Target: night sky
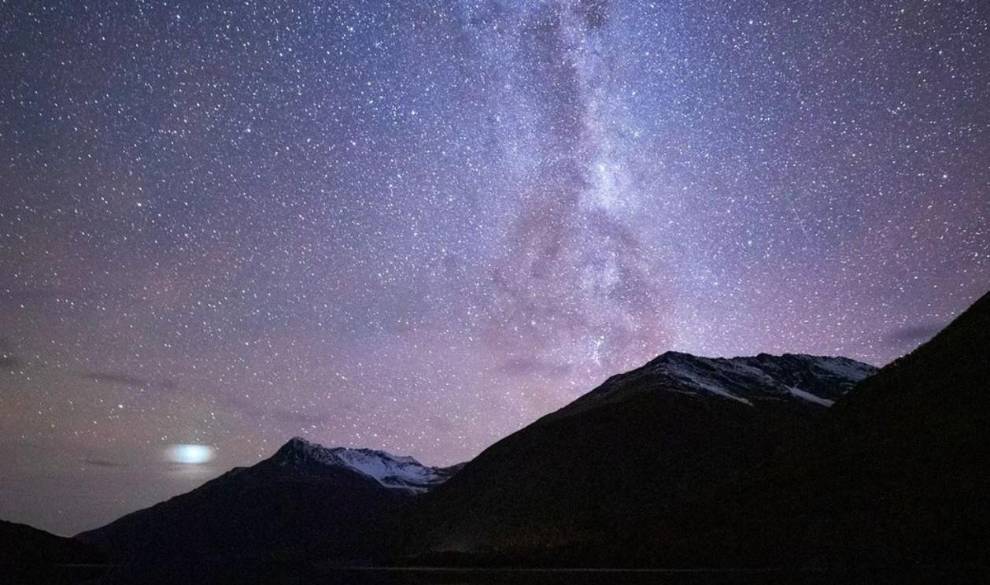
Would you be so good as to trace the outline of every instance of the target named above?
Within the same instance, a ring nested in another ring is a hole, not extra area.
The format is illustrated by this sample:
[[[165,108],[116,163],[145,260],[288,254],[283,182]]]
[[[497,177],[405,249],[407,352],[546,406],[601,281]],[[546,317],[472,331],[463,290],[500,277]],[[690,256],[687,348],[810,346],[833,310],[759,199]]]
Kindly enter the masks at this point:
[[[188,489],[233,466],[253,464],[295,434],[326,444],[380,448],[439,465],[467,459],[498,439],[575,398],[609,376],[671,349],[714,356],[793,352],[849,356],[880,365],[912,349],[990,287],[990,3],[984,2],[391,2],[3,2],[0,6],[0,517],[71,535]],[[204,464],[176,462],[176,444],[210,446],[216,458]]]

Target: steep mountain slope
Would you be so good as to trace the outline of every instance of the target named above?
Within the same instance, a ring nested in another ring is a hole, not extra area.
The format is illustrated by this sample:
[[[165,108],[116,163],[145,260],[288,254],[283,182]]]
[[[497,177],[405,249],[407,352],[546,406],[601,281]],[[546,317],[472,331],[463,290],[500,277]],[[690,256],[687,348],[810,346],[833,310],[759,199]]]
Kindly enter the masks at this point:
[[[411,458],[392,456],[386,453],[367,450],[328,449],[296,437],[284,445],[272,457],[248,468],[236,468],[188,493],[128,515],[104,527],[81,534],[78,538],[106,550],[114,560],[126,565],[117,573],[140,575],[142,579],[174,580],[186,576],[199,565],[222,566],[288,558],[310,558],[369,561],[383,557],[395,528],[399,511],[422,491],[449,476],[454,470],[424,467]],[[154,578],[148,571],[153,567],[158,572]]]
[[[660,522],[689,502],[701,501],[766,459],[780,447],[806,432],[825,410],[826,405],[875,370],[870,366],[841,358],[760,355],[753,358],[713,359],[668,352],[635,371],[613,377],[580,399],[499,442],[468,463],[458,475],[419,502],[408,523],[402,552],[415,558],[449,552],[479,555],[550,555],[555,550],[578,547],[627,532],[647,521]]]
[[[14,584],[27,583],[40,583],[51,584],[75,582],[85,578],[99,575],[104,569],[100,567],[86,567],[86,565],[98,565],[105,562],[105,556],[99,553],[94,547],[74,539],[60,537],[29,526],[0,520],[0,574],[5,582]]]

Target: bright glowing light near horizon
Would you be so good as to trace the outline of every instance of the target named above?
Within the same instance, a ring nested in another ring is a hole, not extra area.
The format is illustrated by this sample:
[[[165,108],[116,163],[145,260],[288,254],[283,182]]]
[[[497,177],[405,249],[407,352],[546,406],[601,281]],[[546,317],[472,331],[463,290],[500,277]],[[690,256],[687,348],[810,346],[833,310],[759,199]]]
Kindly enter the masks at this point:
[[[176,444],[168,447],[166,454],[168,460],[173,462],[193,465],[206,463],[214,458],[214,450],[210,446],[195,444]]]

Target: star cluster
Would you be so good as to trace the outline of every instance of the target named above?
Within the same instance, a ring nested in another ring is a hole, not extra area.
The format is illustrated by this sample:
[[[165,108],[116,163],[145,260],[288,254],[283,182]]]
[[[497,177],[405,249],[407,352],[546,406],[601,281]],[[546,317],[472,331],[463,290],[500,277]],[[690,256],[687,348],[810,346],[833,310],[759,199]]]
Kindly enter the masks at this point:
[[[0,516],[69,534],[185,490],[233,465],[251,464],[295,434],[327,444],[380,448],[435,464],[455,463],[588,390],[605,378],[671,349],[711,356],[791,352],[844,355],[880,365],[913,348],[984,292],[990,283],[990,10],[985,2],[937,1],[855,2],[358,1],[198,2],[3,0],[0,14]],[[210,448],[209,465],[183,465],[161,455],[173,445]]]

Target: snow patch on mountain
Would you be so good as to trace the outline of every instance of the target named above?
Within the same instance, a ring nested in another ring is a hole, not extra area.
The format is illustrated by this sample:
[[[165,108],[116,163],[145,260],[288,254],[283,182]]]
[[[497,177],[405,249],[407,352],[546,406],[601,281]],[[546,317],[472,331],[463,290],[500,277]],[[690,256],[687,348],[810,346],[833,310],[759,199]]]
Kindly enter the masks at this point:
[[[691,385],[713,394],[741,402],[750,406],[754,405],[750,400],[734,394],[705,375],[682,364],[675,364],[667,369],[667,373],[686,382]]]
[[[281,465],[298,464],[314,464],[346,468],[370,477],[385,487],[420,492],[425,492],[443,483],[458,470],[460,466],[442,468],[425,466],[412,457],[406,456],[396,456],[383,451],[368,449],[336,447],[328,448],[299,437],[294,437],[275,455]]]
[[[834,358],[815,358],[815,364],[816,366],[833,374],[838,377],[856,381],[858,382],[875,373],[878,370],[874,366],[846,358],[838,357]]]
[[[822,398],[798,388],[792,387],[788,390],[790,390],[791,395],[808,401],[817,404],[828,407],[833,406],[834,401]]]
[[[667,392],[699,396],[712,396],[756,407],[761,402],[795,400],[818,407],[828,407],[861,381],[878,370],[873,366],[843,357],[816,356],[797,354],[786,354],[778,356],[763,354],[748,357],[718,358],[701,357],[679,352],[666,352],[638,369],[609,378],[606,382],[559,412],[563,415],[570,414],[601,404],[625,399],[644,392]]]

